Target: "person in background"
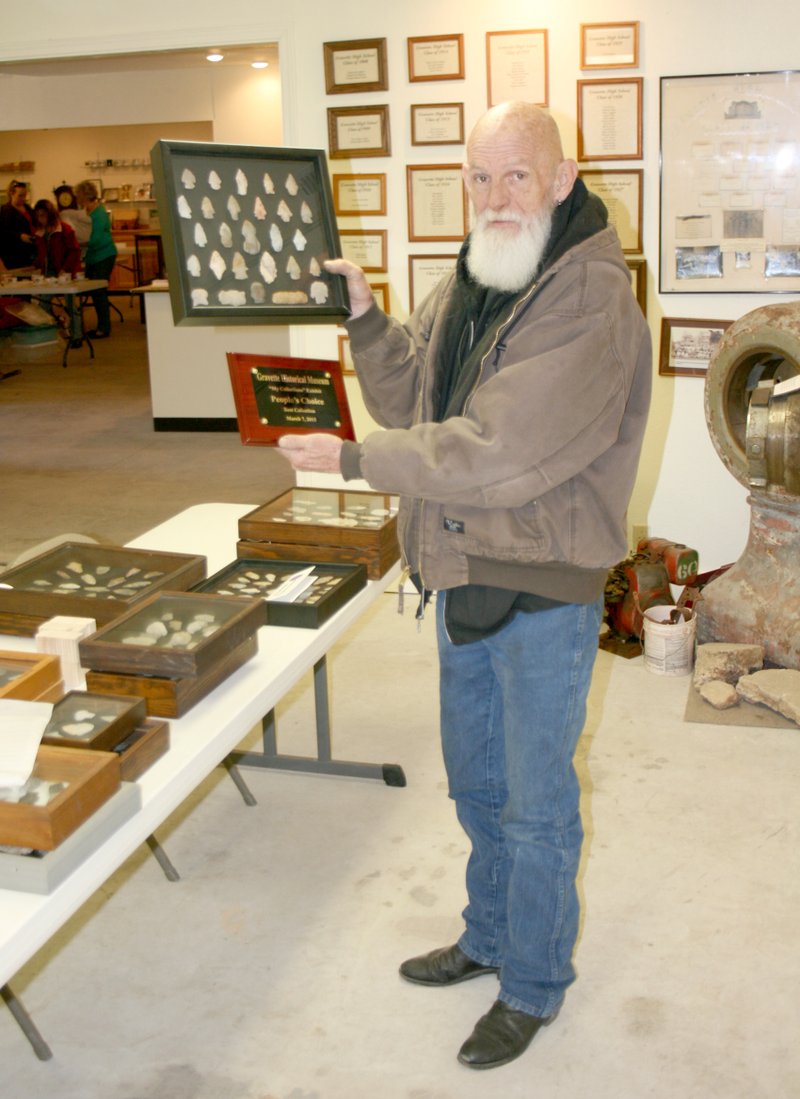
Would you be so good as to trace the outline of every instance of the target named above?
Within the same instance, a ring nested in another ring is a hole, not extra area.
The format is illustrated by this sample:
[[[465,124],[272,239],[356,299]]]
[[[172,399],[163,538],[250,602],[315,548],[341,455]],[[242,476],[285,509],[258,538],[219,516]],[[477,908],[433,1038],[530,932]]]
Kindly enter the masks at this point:
[[[99,196],[96,186],[91,180],[83,180],[76,185],[75,194],[78,204],[89,214],[92,224],[91,232],[84,259],[86,279],[109,279],[116,260],[117,250],[111,231],[111,219]],[[100,339],[109,337],[111,332],[110,311],[107,288],[92,291],[91,295],[97,318],[97,328],[87,333],[90,339]]]
[[[649,329],[636,301],[620,243],[601,200],[587,191],[573,160],[565,160],[557,127],[550,114],[526,102],[508,102],[490,109],[471,130],[463,172],[474,221],[455,268],[403,324],[381,312],[361,269],[345,259],[327,261],[326,269],[346,277],[352,315],[347,322],[353,358],[368,410],[384,428],[355,443],[324,433],[283,436],[278,443],[294,468],[341,473],[345,480],[362,477],[377,491],[401,495],[398,531],[405,564],[421,593],[420,610],[435,589],[440,681],[440,726],[449,793],[470,843],[463,931],[458,942],[403,961],[399,974],[415,984],[437,989],[480,977],[500,980],[496,999],[460,1048],[457,1059],[470,1069],[489,1069],[512,1062],[558,1012],[575,974],[572,958],[579,928],[578,870],[583,833],[574,753],[584,723],[609,568],[627,553],[626,510],[634,484],[648,411],[653,364]]]
[[[45,277],[67,274],[74,278],[80,267],[80,248],[74,230],[60,219],[58,211],[54,203],[46,199],[40,199],[34,206],[33,211],[36,228],[34,236],[37,249],[36,265]]]
[[[34,238],[35,227],[32,210],[28,201],[28,188],[26,183],[14,179],[9,186],[8,202],[0,206],[0,258],[8,270],[19,269],[32,266],[36,253]]]

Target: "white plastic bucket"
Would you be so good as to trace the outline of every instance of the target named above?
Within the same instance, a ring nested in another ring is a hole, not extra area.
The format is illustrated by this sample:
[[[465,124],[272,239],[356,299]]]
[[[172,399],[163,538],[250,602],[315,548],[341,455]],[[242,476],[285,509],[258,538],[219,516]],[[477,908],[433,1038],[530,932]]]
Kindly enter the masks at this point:
[[[678,608],[669,605],[649,607],[643,614],[643,652],[645,665],[652,673],[669,676],[678,676],[690,674],[694,664],[696,620],[693,610],[681,609],[678,622],[670,623],[670,617]]]

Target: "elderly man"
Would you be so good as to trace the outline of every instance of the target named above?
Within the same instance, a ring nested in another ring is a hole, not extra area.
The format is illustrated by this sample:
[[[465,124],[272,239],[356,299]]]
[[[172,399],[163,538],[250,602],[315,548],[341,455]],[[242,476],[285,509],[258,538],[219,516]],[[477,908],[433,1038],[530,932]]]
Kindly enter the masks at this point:
[[[295,468],[336,471],[402,497],[399,527],[403,555],[424,601],[436,590],[441,732],[450,795],[472,846],[466,872],[465,928],[458,942],[404,962],[399,973],[416,984],[442,987],[487,974],[499,977],[499,996],[459,1050],[458,1060],[476,1070],[507,1064],[525,1050],[540,1027],[553,1020],[575,975],[572,960],[579,918],[576,878],[583,835],[573,757],[583,723],[596,650],[607,570],[627,553],[625,516],[639,458],[649,401],[652,365],[649,332],[633,295],[621,247],[600,200],[586,191],[573,161],[564,159],[557,127],[546,111],[515,101],[490,109],[470,134],[463,174],[475,217],[455,269],[403,325],[379,311],[362,272],[346,260],[329,261],[328,269],[347,278],[352,314],[348,326],[353,356],[368,409],[385,430],[369,434],[360,445],[323,434],[283,437],[279,444]]]

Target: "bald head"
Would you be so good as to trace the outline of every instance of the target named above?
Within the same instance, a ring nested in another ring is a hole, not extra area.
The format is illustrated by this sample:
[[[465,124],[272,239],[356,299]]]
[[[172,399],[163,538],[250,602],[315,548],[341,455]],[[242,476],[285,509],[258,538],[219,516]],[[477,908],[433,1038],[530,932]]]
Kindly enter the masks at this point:
[[[470,161],[474,151],[488,144],[494,145],[506,139],[524,141],[535,155],[538,169],[544,177],[554,178],[558,165],[564,160],[561,140],[557,125],[550,114],[537,106],[523,101],[508,101],[491,108],[476,123],[467,141],[467,156]]]

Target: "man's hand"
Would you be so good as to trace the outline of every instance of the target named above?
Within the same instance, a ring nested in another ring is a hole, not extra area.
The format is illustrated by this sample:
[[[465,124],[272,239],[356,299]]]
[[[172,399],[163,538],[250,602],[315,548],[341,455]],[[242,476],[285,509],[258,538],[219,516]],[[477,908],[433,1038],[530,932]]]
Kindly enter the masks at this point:
[[[315,433],[304,435],[284,435],[278,441],[279,450],[296,470],[317,471],[337,473],[341,472],[340,458],[343,441],[337,436],[325,433]]]
[[[335,259],[324,261],[324,268],[331,273],[341,275],[346,278],[352,318],[361,317],[371,306],[375,299],[372,291],[361,268],[350,261],[343,259]]]

